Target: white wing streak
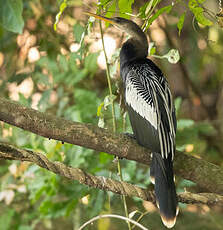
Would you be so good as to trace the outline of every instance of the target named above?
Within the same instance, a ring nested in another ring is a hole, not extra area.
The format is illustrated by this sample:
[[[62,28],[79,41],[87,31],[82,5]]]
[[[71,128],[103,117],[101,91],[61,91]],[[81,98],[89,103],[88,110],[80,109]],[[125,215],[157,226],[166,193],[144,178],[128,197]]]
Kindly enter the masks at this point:
[[[148,121],[149,121],[152,126],[156,129],[157,129],[157,114],[155,108],[147,102],[149,100],[145,100],[145,96],[148,96],[146,95],[142,95],[143,92],[140,93],[139,90],[137,90],[136,86],[133,84],[129,78],[127,78],[126,83],[126,88],[125,93],[126,103],[130,105],[136,112]]]
[[[130,71],[126,79],[126,84],[125,95],[126,103],[132,107],[138,114],[144,118],[157,130],[159,138],[161,154],[163,158],[167,158],[170,153],[174,158],[175,144],[175,128],[173,118],[174,107],[173,105],[171,93],[167,82],[163,76],[159,76],[152,70],[148,64],[139,66],[133,67],[131,73]],[[161,97],[164,108],[164,112],[159,108],[158,97],[159,95],[159,101]],[[168,126],[169,127],[165,127],[165,123],[162,119],[164,116],[166,120],[167,118]]]

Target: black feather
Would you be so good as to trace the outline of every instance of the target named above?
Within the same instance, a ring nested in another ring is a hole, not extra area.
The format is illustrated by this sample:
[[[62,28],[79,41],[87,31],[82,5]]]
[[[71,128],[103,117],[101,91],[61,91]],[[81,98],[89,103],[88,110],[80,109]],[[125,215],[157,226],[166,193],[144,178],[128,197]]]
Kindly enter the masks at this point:
[[[155,193],[162,220],[167,227],[171,227],[175,224],[178,206],[176,191],[174,182],[173,165],[172,159],[173,159],[171,149],[169,152],[165,149],[167,157],[161,155],[161,146],[158,129],[154,128],[152,124],[138,113],[132,106],[127,103],[126,105],[134,135],[139,144],[150,149],[153,153],[150,171],[151,179],[154,179],[155,185]],[[167,82],[161,71],[152,61],[145,58],[123,65],[121,70],[122,78],[124,81],[124,86],[126,86],[126,81],[130,79],[137,89],[139,94],[143,95],[144,99],[154,107],[155,107],[155,102],[151,95],[153,94],[150,91],[154,90],[150,86],[151,82],[156,81],[158,82],[160,89],[154,92],[157,99],[157,107],[160,119],[160,126],[162,125],[164,134],[168,144],[170,145],[173,140],[173,152],[175,152],[175,137],[170,136],[171,128],[174,133],[176,132],[176,119],[174,105],[171,111],[172,96],[171,97]],[[166,109],[163,97],[160,93],[165,92],[168,109]],[[172,123],[169,122],[168,116],[172,118]]]
[[[159,207],[162,220],[165,225],[170,228],[175,224],[178,206],[176,191],[174,182],[173,165],[172,161],[174,156],[175,150],[176,116],[171,93],[167,81],[163,75],[162,71],[150,60],[146,58],[148,45],[146,37],[142,36],[142,32],[139,27],[135,30],[133,29],[131,21],[127,27],[128,22],[125,20],[125,28],[128,28],[128,32],[132,37],[123,44],[120,54],[120,70],[125,92],[124,92],[126,104],[130,120],[134,135],[139,144],[150,149],[153,153],[150,171],[151,179],[154,179],[155,185],[155,192],[157,203]]]
[[[177,212],[177,207],[178,203],[177,198],[174,181],[173,168],[172,160],[170,154],[167,159],[163,159],[159,153],[153,153],[152,162],[152,166],[154,171],[155,185],[155,193],[157,201],[160,211],[161,217],[170,222],[174,220],[176,216]]]

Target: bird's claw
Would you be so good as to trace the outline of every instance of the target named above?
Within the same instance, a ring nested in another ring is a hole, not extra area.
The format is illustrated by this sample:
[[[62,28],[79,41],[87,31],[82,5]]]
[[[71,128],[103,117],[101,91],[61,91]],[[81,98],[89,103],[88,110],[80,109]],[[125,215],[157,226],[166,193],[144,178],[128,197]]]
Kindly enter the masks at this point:
[[[136,139],[135,135],[131,133],[124,133],[124,135],[131,138]]]

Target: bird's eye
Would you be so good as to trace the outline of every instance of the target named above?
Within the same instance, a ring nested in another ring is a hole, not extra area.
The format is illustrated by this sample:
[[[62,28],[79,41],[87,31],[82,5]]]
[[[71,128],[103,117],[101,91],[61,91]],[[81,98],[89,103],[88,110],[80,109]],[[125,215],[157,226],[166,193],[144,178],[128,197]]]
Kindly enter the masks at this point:
[[[122,20],[118,17],[115,17],[115,21],[118,23],[122,22],[120,21]]]

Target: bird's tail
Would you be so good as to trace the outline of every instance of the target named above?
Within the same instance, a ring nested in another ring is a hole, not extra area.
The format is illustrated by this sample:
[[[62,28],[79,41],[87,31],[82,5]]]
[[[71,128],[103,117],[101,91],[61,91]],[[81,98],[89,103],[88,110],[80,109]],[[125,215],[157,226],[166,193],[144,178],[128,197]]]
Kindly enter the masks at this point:
[[[155,187],[156,202],[158,207],[160,211],[161,218],[163,223],[166,227],[171,228],[175,225],[176,219],[176,217],[178,213],[178,204],[175,186],[174,182],[173,167],[171,156],[170,156],[166,159],[162,158],[161,154],[157,153],[153,153],[151,167],[150,166],[150,171],[151,181],[154,183]]]

